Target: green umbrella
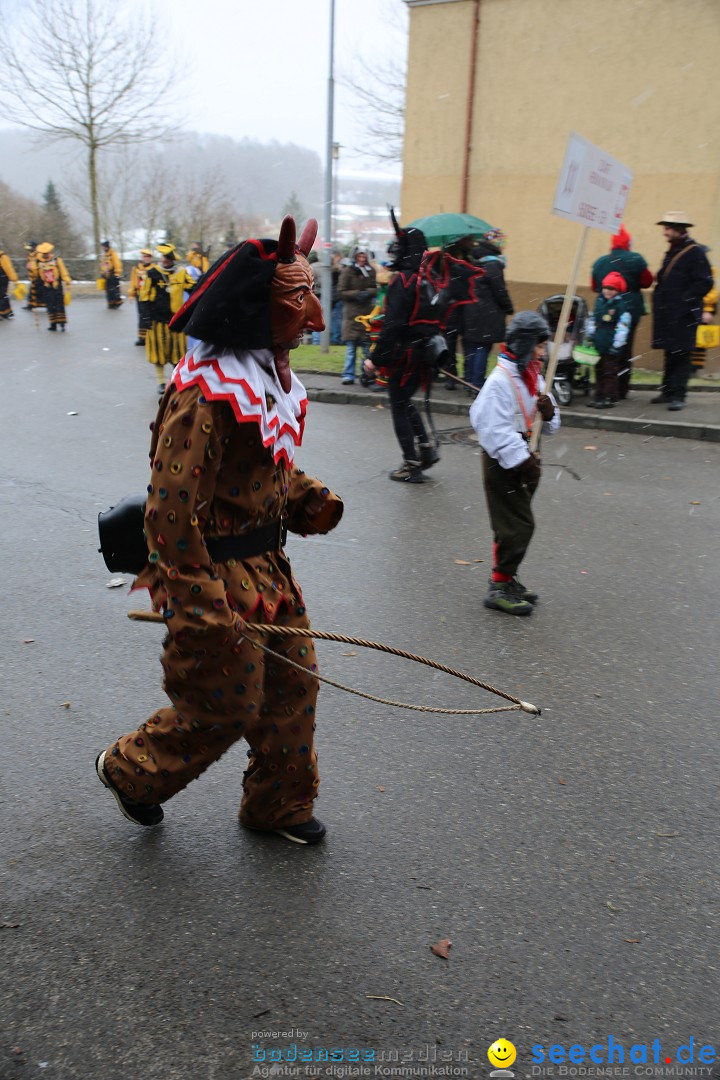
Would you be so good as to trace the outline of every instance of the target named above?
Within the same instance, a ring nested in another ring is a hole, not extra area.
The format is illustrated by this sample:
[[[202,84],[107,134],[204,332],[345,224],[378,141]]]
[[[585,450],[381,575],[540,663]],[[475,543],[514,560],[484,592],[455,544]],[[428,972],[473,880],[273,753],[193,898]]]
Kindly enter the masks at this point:
[[[443,247],[453,243],[462,238],[469,236],[482,237],[492,230],[492,226],[478,217],[464,213],[439,213],[411,221],[407,227],[411,227],[419,229],[423,232],[430,247]]]

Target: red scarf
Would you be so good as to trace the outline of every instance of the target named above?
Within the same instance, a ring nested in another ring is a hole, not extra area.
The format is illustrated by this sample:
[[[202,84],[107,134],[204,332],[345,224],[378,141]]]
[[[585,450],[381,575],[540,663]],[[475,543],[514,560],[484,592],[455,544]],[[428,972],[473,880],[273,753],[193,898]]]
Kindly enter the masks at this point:
[[[536,398],[538,391],[538,382],[542,367],[541,361],[532,359],[525,369],[520,374],[521,379],[532,396]],[[511,352],[504,344],[502,347],[502,353],[517,364],[516,355]]]

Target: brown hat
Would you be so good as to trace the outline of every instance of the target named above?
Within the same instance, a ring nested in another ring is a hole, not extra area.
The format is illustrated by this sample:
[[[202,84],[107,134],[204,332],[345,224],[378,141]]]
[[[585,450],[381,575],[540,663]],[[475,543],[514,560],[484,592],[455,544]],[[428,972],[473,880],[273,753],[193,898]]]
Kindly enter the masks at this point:
[[[680,226],[686,228],[693,227],[693,223],[689,222],[688,216],[684,211],[672,210],[666,213],[661,220],[656,223],[657,225]]]

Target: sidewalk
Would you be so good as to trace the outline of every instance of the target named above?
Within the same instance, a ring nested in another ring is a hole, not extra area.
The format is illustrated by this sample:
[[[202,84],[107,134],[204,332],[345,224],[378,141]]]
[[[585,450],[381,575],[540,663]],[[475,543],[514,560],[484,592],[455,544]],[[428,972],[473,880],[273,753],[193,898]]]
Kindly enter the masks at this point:
[[[561,409],[564,426],[632,432],[645,436],[671,437],[720,442],[720,387],[688,391],[685,408],[680,412],[669,412],[665,405],[651,405],[649,401],[659,393],[657,387],[634,387],[625,401],[617,403],[613,409],[599,411],[585,407],[589,398],[577,395],[570,405]],[[340,375],[297,370],[297,374],[306,387],[310,401],[368,406],[387,405],[387,394],[371,392],[357,383],[352,386],[342,386]],[[467,416],[471,400],[461,385],[454,392],[435,384],[431,396],[431,406],[434,413]]]

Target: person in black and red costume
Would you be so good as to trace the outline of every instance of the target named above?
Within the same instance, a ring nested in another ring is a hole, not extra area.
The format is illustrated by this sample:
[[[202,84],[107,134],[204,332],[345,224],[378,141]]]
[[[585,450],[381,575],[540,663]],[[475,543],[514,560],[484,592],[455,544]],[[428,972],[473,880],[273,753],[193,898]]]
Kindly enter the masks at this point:
[[[285,217],[278,241],[247,240],[226,253],[206,272],[169,327],[199,340],[176,367],[159,406],[151,443],[151,474],[144,519],[148,558],[134,585],[149,588],[154,610],[161,611],[168,631],[163,652],[164,688],[170,700],[136,730],[115,740],[96,760],[97,774],[128,820],[144,826],[157,825],[163,818],[162,804],[183,789],[242,737],[250,744],[240,809],[241,825],[304,844],[321,841],[326,827],[312,815],[319,782],[314,738],[317,671],[312,639],[245,632],[254,622],[307,629],[309,617],[283,548],[286,529],[303,535],[325,533],[336,526],[344,510],[341,500],[319,481],[309,478],[293,463],[304,432],[307,393],[289,367],[289,350],[298,345],[305,331],[325,328],[307,257],[317,232],[317,221],[308,223],[296,247],[294,219]],[[294,667],[264,652],[260,645],[286,656]]]
[[[400,467],[389,474],[391,480],[416,484],[424,482],[424,472],[439,461],[438,450],[411,398],[421,386],[427,390],[437,358],[434,348],[449,318],[459,305],[476,301],[473,285],[484,273],[482,269],[442,252],[428,253],[425,235],[417,228],[401,228],[391,208],[391,217],[396,236],[387,268],[398,271],[389,287],[385,302],[381,331],[371,360],[365,360],[365,371],[372,372],[378,370],[387,377],[393,425],[404,459]],[[440,340],[439,345],[448,354],[445,342]]]

